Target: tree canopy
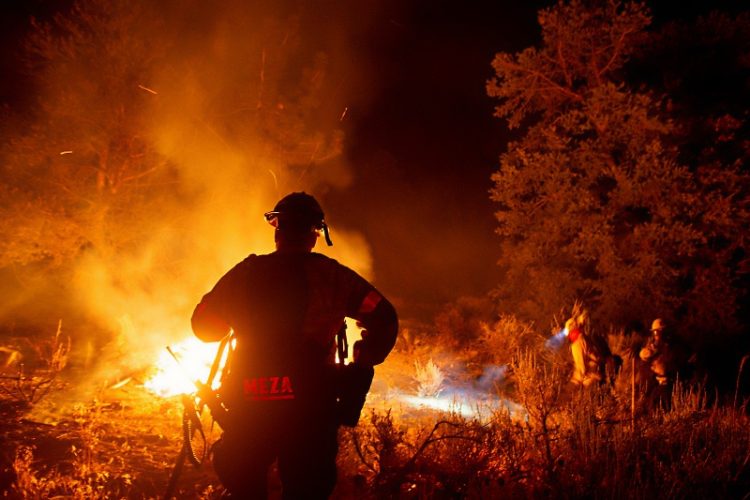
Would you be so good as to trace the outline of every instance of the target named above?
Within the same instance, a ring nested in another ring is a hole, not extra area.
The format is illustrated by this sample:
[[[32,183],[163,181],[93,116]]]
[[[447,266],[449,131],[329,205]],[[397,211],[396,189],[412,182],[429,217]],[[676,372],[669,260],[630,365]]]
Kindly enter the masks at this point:
[[[498,53],[493,62],[496,75],[487,85],[488,94],[500,100],[495,115],[522,129],[521,138],[509,144],[492,179],[494,183],[490,198],[497,203],[498,232],[502,237],[500,263],[507,277],[496,292],[509,308],[542,322],[577,300],[583,300],[600,322],[623,325],[633,318],[647,319],[657,316],[679,319],[685,330],[738,332],[741,306],[747,292],[747,243],[744,233],[749,221],[748,204],[747,133],[733,136],[729,141],[746,155],[686,154],[697,145],[704,152],[719,130],[730,129],[724,136],[745,128],[748,107],[716,109],[708,116],[680,99],[679,90],[699,73],[674,66],[667,68],[653,62],[670,49],[668,31],[677,29],[673,25],[650,33],[651,14],[643,4],[632,2],[589,2],[564,0],[538,14],[542,33],[540,45],[514,54]],[[743,38],[737,26],[747,21],[716,17],[698,22],[717,37],[704,36],[704,46],[718,47],[725,24],[734,25],[733,36]],[[711,78],[720,83],[723,71],[748,72],[746,45],[734,45],[733,65],[722,65]],[[675,88],[657,85],[666,79],[683,78]]]

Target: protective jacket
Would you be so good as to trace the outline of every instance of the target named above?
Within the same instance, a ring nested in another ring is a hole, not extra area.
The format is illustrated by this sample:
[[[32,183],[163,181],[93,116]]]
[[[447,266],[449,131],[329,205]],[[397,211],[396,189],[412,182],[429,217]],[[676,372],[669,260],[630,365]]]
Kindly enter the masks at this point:
[[[677,377],[678,371],[686,365],[689,356],[687,347],[676,337],[668,336],[664,336],[658,340],[652,336],[649,339],[644,348],[639,353],[641,360],[647,363],[653,373],[655,378],[659,385],[668,385],[673,383]]]
[[[358,365],[369,367],[381,363],[393,347],[397,332],[397,318],[394,308],[371,284],[352,270],[332,259],[317,253],[303,252],[287,253],[275,252],[267,255],[250,255],[222,277],[196,308],[192,318],[193,329],[197,337],[205,341],[220,340],[232,327],[236,340],[236,350],[223,385],[223,396],[229,407],[240,407],[260,401],[294,401],[316,405],[325,404],[333,397],[329,390],[331,371],[325,369],[334,365],[336,334],[347,316],[358,320],[368,332],[359,346]]]

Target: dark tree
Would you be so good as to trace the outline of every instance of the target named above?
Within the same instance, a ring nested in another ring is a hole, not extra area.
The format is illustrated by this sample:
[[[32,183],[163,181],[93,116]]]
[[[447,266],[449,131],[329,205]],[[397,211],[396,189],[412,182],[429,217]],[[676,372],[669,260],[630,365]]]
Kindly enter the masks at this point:
[[[503,236],[500,265],[506,270],[506,279],[498,293],[521,312],[542,321],[579,298],[592,308],[595,319],[622,325],[636,317],[677,316],[685,329],[736,331],[740,291],[737,286],[747,245],[742,235],[748,224],[747,169],[719,161],[712,170],[712,182],[707,182],[704,170],[685,161],[686,142],[679,140],[690,120],[708,119],[697,114],[675,115],[669,89],[636,81],[627,73],[637,55],[640,60],[658,45],[649,31],[650,13],[641,3],[563,1],[539,14],[543,43],[516,54],[498,54],[493,63],[497,76],[488,85],[488,94],[501,100],[495,115],[507,119],[512,127],[524,126],[524,136],[509,145],[494,176],[492,199],[498,203],[498,232]]]

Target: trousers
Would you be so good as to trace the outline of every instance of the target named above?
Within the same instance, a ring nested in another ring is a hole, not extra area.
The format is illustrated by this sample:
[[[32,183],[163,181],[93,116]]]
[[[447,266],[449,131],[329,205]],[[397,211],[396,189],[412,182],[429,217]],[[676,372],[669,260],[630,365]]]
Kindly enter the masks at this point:
[[[272,464],[277,460],[283,499],[326,499],[331,495],[337,480],[336,458],[338,450],[338,424],[332,407],[329,411],[321,411],[320,407],[307,410],[296,405],[293,411],[261,411],[249,412],[231,419],[231,423],[213,447],[213,467],[231,498],[265,499],[268,495],[268,472]]]

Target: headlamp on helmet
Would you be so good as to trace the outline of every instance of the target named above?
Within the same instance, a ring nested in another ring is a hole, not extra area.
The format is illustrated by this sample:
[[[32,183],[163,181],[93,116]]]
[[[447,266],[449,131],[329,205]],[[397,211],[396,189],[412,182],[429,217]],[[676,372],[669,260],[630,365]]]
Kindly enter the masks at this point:
[[[666,325],[665,321],[661,318],[657,318],[652,322],[651,331],[661,331],[665,330],[666,326]]]

